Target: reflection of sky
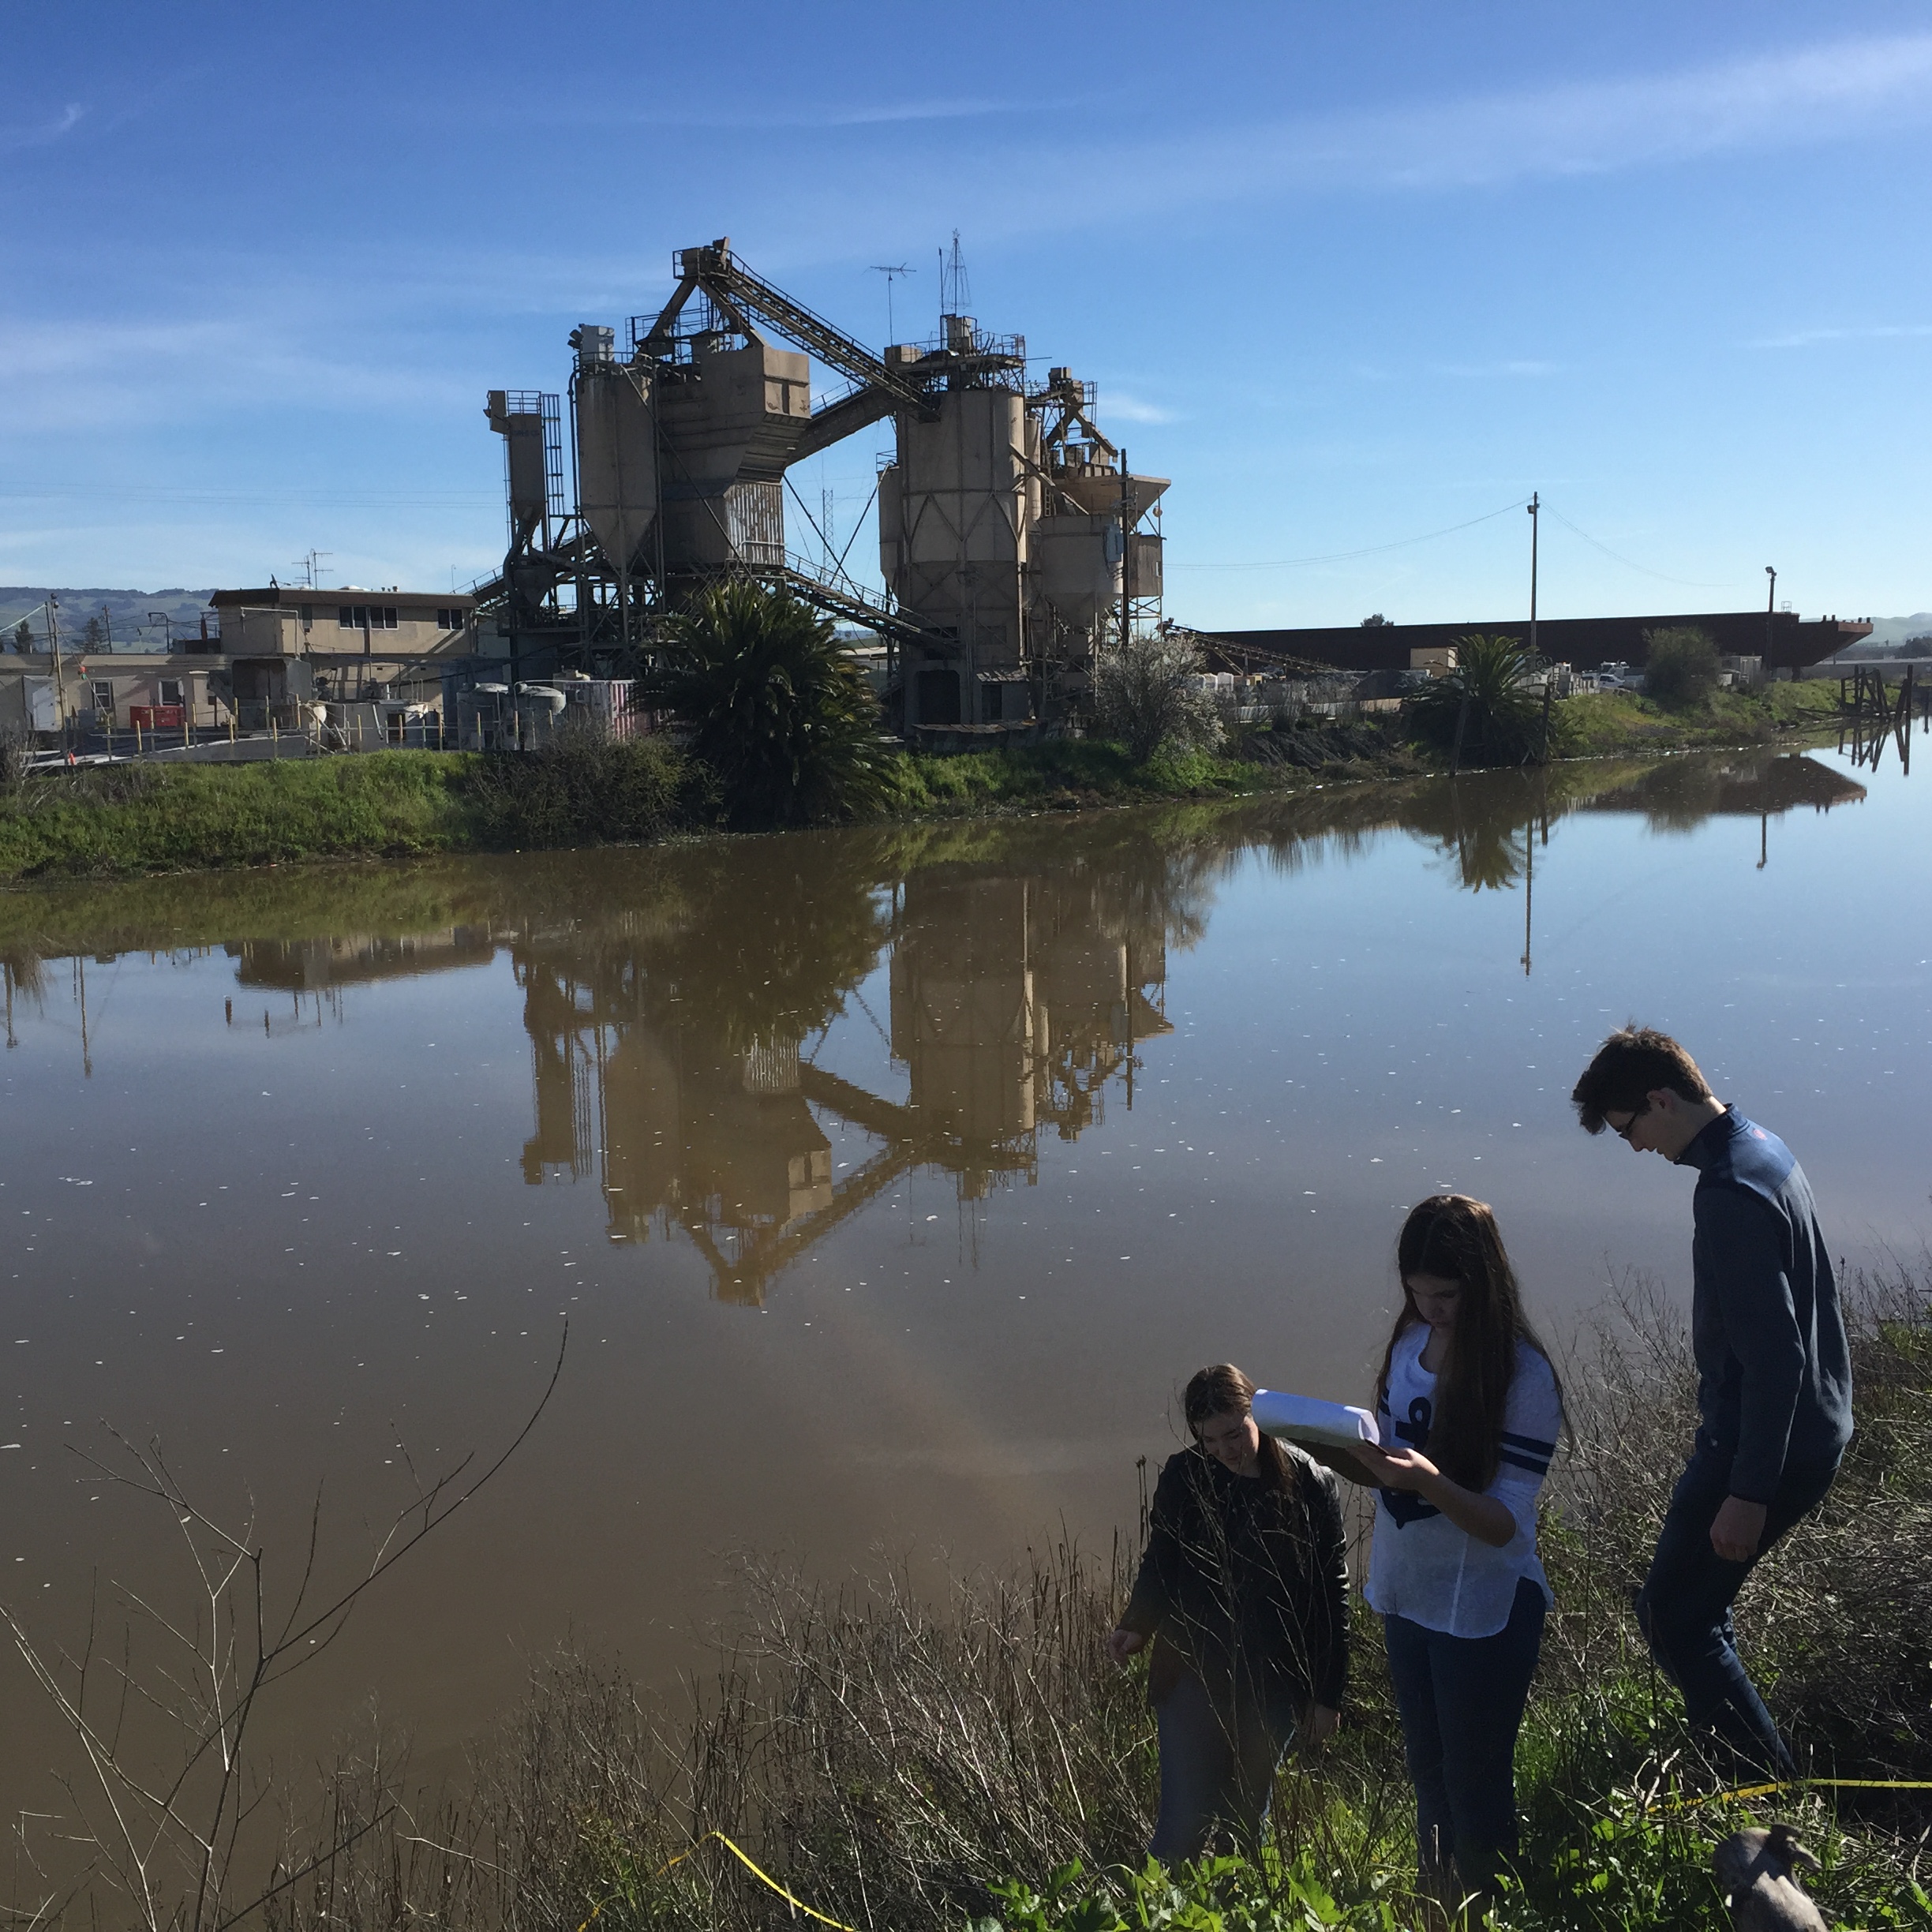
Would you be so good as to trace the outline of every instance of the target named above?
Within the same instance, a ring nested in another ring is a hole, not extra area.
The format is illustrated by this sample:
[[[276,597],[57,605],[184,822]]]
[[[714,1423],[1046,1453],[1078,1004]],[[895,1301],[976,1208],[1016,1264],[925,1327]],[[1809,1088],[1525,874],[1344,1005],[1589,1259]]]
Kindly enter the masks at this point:
[[[756,867],[832,846],[746,841],[724,950],[698,951],[644,889],[659,861],[642,854],[507,862],[489,875],[530,917],[515,942],[414,943],[397,977],[368,977],[339,947],[330,987],[263,986],[264,956],[122,954],[86,965],[92,1079],[82,1078],[76,964],[48,960],[0,1069],[10,1154],[0,1185],[11,1384],[5,1391],[23,1594],[72,1608],[95,1556],[151,1556],[127,1511],[94,1504],[51,1447],[107,1414],[139,1436],[156,1428],[212,1483],[237,1463],[268,1497],[299,1497],[320,1470],[349,1497],[395,1482],[391,1421],[418,1452],[495,1440],[572,1316],[564,1398],[500,1485],[372,1617],[316,1705],[332,1722],[373,1680],[444,1742],[515,1688],[516,1646],[545,1646],[570,1626],[664,1668],[728,1545],[791,1548],[836,1571],[881,1543],[993,1560],[1059,1520],[1100,1536],[1133,1517],[1133,1458],[1166,1452],[1174,1390],[1203,1361],[1231,1357],[1267,1382],[1354,1398],[1392,1303],[1389,1252],[1402,1211],[1432,1187],[1467,1189],[1495,1203],[1534,1309],[1559,1331],[1598,1305],[1607,1276],[1632,1268],[1688,1282],[1689,1177],[1576,1130],[1566,1094],[1602,1033],[1633,1016],[1679,1033],[1720,1089],[1791,1141],[1812,1177],[1835,1251],[1915,1250],[1932,1222],[1921,1111],[1932,915],[1911,882],[1929,795],[1885,771],[1862,802],[1771,817],[1743,811],[1668,830],[1629,811],[1572,811],[1534,844],[1533,972],[1523,972],[1525,879],[1459,890],[1433,793],[1396,826],[1349,833],[1344,794],[1320,804],[1335,832],[1266,848],[1267,811],[1236,817],[1255,836],[1223,855],[1197,827],[1161,878],[1185,878],[1172,901],[1125,891],[1122,853],[1155,845],[1163,815],[1064,820],[1029,831],[1028,892],[989,862],[976,900],[928,867],[896,882],[897,942],[862,947],[836,1017],[803,1041],[805,1063],[847,1098],[824,1105],[768,1061],[759,1092],[679,999],[653,1004],[637,960],[743,957],[751,983],[768,975]],[[740,1301],[725,1300],[694,1225],[727,1249],[814,1215],[891,1147],[851,1095],[897,1110],[931,1101],[936,1138]],[[529,964],[578,957],[583,1084],[568,1091],[564,1155],[583,1129],[590,1161],[526,1160],[542,1103]],[[610,1194],[620,1113],[636,1128],[718,1120],[696,1200],[680,1147],[637,1215]],[[921,985],[938,1024],[971,979],[1003,1085],[940,1070],[908,1006]],[[1464,787],[1463,829],[1525,853],[1530,792],[1514,777]],[[1136,1031],[1131,1109],[1106,989],[1133,990],[1171,1032]],[[1087,1067],[1098,1103],[1070,1138],[1054,1122],[1069,1065]],[[819,1151],[781,1193],[762,1188],[800,1134]],[[571,936],[573,881],[594,943]],[[1026,1040],[992,1035],[1028,1011]]]

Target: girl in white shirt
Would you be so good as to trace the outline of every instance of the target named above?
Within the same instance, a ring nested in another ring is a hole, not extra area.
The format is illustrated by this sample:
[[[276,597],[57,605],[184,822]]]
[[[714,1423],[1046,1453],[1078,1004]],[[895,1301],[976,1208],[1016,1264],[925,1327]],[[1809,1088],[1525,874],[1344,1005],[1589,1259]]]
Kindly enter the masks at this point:
[[[1376,1390],[1382,1447],[1364,1444],[1334,1466],[1379,1488],[1366,1597],[1384,1620],[1387,1653],[1417,1804],[1418,1849],[1425,1881],[1442,1890],[1454,1876],[1459,1895],[1486,1893],[1518,1847],[1513,1756],[1551,1595],[1535,1548],[1537,1496],[1563,1428],[1562,1391],[1547,1353],[1524,1316],[1518,1287],[1489,1207],[1464,1196],[1432,1196],[1410,1212],[1398,1242],[1398,1265],[1404,1294]]]

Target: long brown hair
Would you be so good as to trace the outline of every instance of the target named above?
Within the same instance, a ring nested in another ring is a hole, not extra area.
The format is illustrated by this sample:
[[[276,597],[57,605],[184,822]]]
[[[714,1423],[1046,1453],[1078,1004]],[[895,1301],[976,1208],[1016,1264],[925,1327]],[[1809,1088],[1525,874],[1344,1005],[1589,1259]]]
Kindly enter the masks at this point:
[[[1225,1414],[1245,1419],[1250,1413],[1256,1384],[1234,1365],[1224,1363],[1204,1368],[1190,1378],[1183,1395],[1183,1413],[1190,1431],[1197,1439],[1200,1427],[1213,1417]],[[1295,1486],[1296,1472],[1294,1463],[1272,1436],[1261,1434],[1259,1451],[1260,1479],[1266,1487],[1286,1492]]]
[[[1428,1197],[1410,1211],[1398,1239],[1397,1260],[1404,1301],[1391,1331],[1376,1386],[1377,1409],[1386,1398],[1394,1350],[1404,1333],[1422,1320],[1407,1282],[1418,1274],[1456,1281],[1462,1289],[1445,1362],[1437,1380],[1437,1395],[1425,1452],[1443,1473],[1466,1487],[1485,1489],[1496,1475],[1509,1386],[1515,1371],[1518,1344],[1526,1344],[1549,1361],[1549,1355],[1523,1312],[1520,1290],[1490,1207],[1470,1197],[1454,1194]]]

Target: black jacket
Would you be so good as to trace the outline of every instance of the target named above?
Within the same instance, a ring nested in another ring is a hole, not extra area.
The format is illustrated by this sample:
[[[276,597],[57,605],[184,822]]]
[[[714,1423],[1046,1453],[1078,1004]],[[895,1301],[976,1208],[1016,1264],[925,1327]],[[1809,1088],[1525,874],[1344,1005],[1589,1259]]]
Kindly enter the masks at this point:
[[[1699,1170],[1694,1196],[1693,1340],[1703,1432],[1719,1453],[1731,1457],[1730,1492],[1748,1501],[1769,1502],[1787,1466],[1809,1472],[1836,1464],[1853,1432],[1848,1349],[1831,1263],[1804,1174],[1783,1142],[1731,1108],[1699,1132],[1678,1160]]]
[[[1224,1713],[1252,1708],[1279,1719],[1310,1701],[1339,1709],[1346,1687],[1348,1659],[1346,1538],[1336,1479],[1299,1451],[1282,1445],[1291,1479],[1286,1492],[1236,1474],[1196,1445],[1171,1457],[1163,1469],[1153,1500],[1148,1543],[1122,1626],[1154,1639],[1148,1691],[1159,1704],[1185,1668],[1194,1671]]]

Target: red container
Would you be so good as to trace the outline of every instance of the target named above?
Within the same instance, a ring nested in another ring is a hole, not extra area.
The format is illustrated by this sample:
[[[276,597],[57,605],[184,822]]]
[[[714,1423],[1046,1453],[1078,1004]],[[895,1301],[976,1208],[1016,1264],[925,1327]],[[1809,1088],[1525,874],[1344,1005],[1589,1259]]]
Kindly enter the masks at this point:
[[[145,729],[182,729],[185,721],[185,706],[179,705],[155,705],[129,706],[129,721],[132,725]]]

